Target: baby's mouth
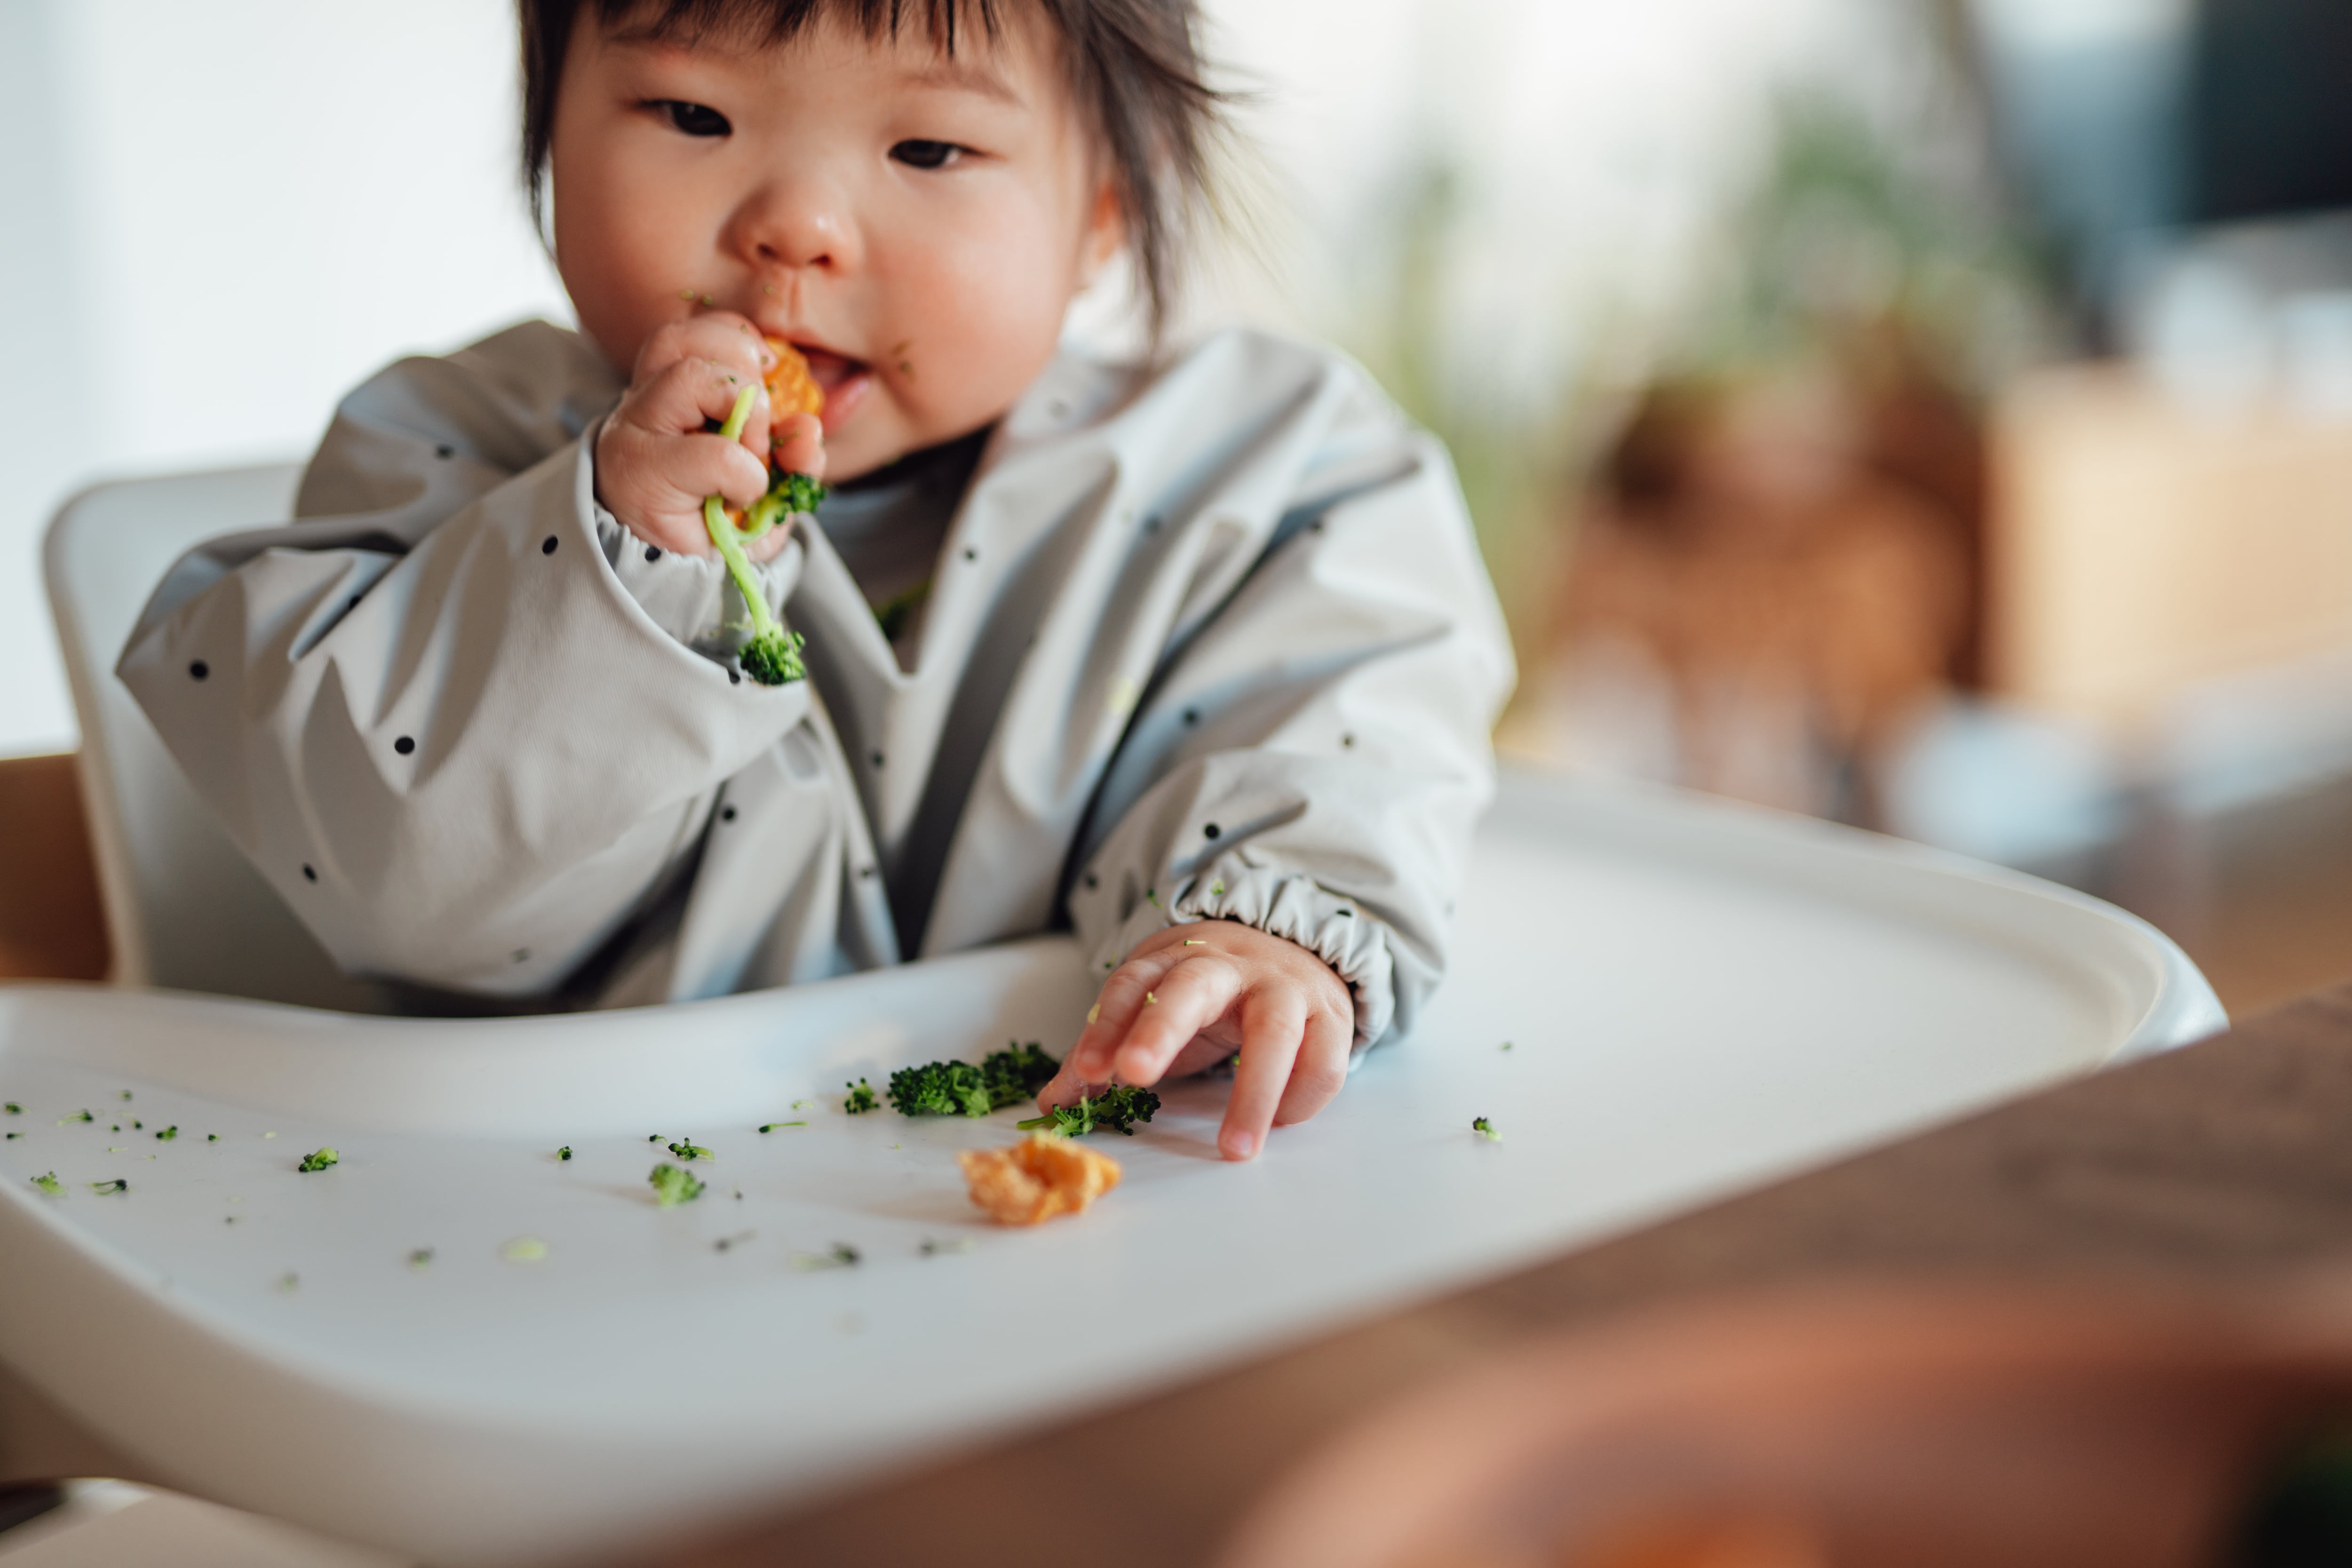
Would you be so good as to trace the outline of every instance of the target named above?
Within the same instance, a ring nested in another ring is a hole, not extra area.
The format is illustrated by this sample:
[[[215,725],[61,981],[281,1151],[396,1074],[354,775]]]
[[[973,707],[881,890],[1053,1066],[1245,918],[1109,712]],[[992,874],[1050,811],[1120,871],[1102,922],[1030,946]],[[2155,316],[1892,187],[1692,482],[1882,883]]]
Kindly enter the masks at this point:
[[[795,342],[794,347],[807,363],[811,377],[824,394],[824,405],[820,418],[828,437],[853,415],[873,381],[870,364],[827,349]]]

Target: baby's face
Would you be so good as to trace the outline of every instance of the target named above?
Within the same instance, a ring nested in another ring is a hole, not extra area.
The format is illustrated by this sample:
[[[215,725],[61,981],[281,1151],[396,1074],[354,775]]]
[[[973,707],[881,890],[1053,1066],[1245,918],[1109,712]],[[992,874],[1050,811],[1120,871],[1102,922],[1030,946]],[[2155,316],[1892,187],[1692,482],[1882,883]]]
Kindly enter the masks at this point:
[[[1118,245],[1121,226],[1106,173],[1066,87],[1048,25],[1016,5],[993,42],[960,28],[954,57],[942,56],[919,30],[877,42],[827,20],[781,47],[716,37],[694,47],[602,30],[584,5],[559,86],[551,156],[557,263],[583,329],[615,363],[627,368],[657,325],[713,309],[730,310],[801,349],[826,394],[827,477],[855,479],[913,450],[968,433],[1003,415],[1053,357],[1068,302]]]

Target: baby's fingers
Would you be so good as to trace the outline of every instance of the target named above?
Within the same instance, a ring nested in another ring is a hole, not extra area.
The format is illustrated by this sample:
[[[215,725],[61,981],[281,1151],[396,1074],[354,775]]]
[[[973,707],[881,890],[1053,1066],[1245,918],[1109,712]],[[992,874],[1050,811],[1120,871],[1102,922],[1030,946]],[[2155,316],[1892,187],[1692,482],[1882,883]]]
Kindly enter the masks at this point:
[[[756,389],[752,412],[763,436],[766,428],[766,395],[756,377],[747,377],[737,369],[702,357],[677,359],[651,378],[631,388],[614,417],[632,426],[665,435],[701,434],[710,421],[725,422],[746,385]]]
[[[1181,1050],[1199,1033],[1222,1018],[1241,992],[1242,977],[1238,967],[1222,956],[1193,956],[1174,964],[1148,996],[1112,1058],[1113,1076],[1119,1081],[1137,1086],[1157,1083]]]
[[[1254,992],[1244,1004],[1243,1021],[1244,1046],[1236,1066],[1235,1080],[1219,1137],[1219,1148],[1227,1160],[1248,1160],[1262,1151],[1299,1054],[1307,1021],[1305,1004],[1293,992],[1278,987]]]
[[[1115,1053],[1146,1005],[1146,1001],[1178,959],[1163,952],[1154,952],[1129,959],[1107,978],[1084,1030],[1064,1063],[1063,1074],[1082,1084],[1108,1083],[1112,1074]]]
[[[1274,1118],[1276,1125],[1292,1125],[1310,1119],[1334,1100],[1346,1082],[1349,1060],[1353,1046],[1352,1019],[1344,1020],[1322,1009],[1309,1008],[1303,1023],[1303,1040]]]
[[[814,416],[803,413],[792,415],[776,426],[772,439],[773,466],[782,472],[804,474],[822,480],[825,464],[822,422]]]

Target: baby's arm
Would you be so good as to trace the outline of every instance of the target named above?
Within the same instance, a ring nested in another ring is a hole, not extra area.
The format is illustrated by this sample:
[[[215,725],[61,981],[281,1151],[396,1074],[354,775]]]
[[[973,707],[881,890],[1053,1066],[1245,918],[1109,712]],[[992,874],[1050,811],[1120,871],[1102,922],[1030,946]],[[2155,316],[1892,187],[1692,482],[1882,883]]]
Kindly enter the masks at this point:
[[[1234,585],[1202,584],[1195,598],[1214,606],[1153,675],[1094,806],[1097,826],[1082,844],[1066,907],[1105,983],[1095,1017],[1044,1103],[1064,1103],[1109,1078],[1139,1084],[1206,1065],[1244,1046],[1220,1143],[1229,1159],[1262,1152],[1266,1127],[1310,1116],[1335,1093],[1349,1055],[1409,1025],[1443,974],[1449,930],[1476,818],[1493,791],[1489,729],[1512,680],[1511,653],[1447,456],[1350,367],[1331,363],[1314,387],[1286,387],[1259,353],[1202,369],[1204,408],[1287,396],[1261,445],[1307,450],[1287,490],[1269,498],[1284,522],[1256,558],[1239,557]],[[1212,495],[1190,526],[1213,530],[1248,501]],[[1163,1015],[1159,980],[1196,960],[1200,973],[1172,985],[1181,1003]]]
[[[174,565],[132,635],[118,669],[193,784],[247,856],[346,971],[499,996],[539,996],[559,988],[691,862],[720,786],[809,715],[807,692],[740,680],[692,640],[730,612],[719,563],[638,543],[599,509],[583,432],[620,388],[567,334],[520,328],[454,356],[397,364],[349,397],[303,486],[304,510],[351,512],[207,542]],[[792,586],[797,550],[763,569],[773,606]]]

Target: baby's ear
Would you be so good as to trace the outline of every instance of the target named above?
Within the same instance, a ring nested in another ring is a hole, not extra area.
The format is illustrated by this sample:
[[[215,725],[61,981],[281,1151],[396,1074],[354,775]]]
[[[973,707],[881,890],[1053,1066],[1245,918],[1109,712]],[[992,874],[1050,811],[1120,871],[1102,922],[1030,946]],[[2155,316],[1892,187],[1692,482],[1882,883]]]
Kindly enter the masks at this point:
[[[1106,172],[1097,187],[1083,236],[1080,279],[1081,288],[1090,286],[1127,243],[1129,226],[1114,178]]]

